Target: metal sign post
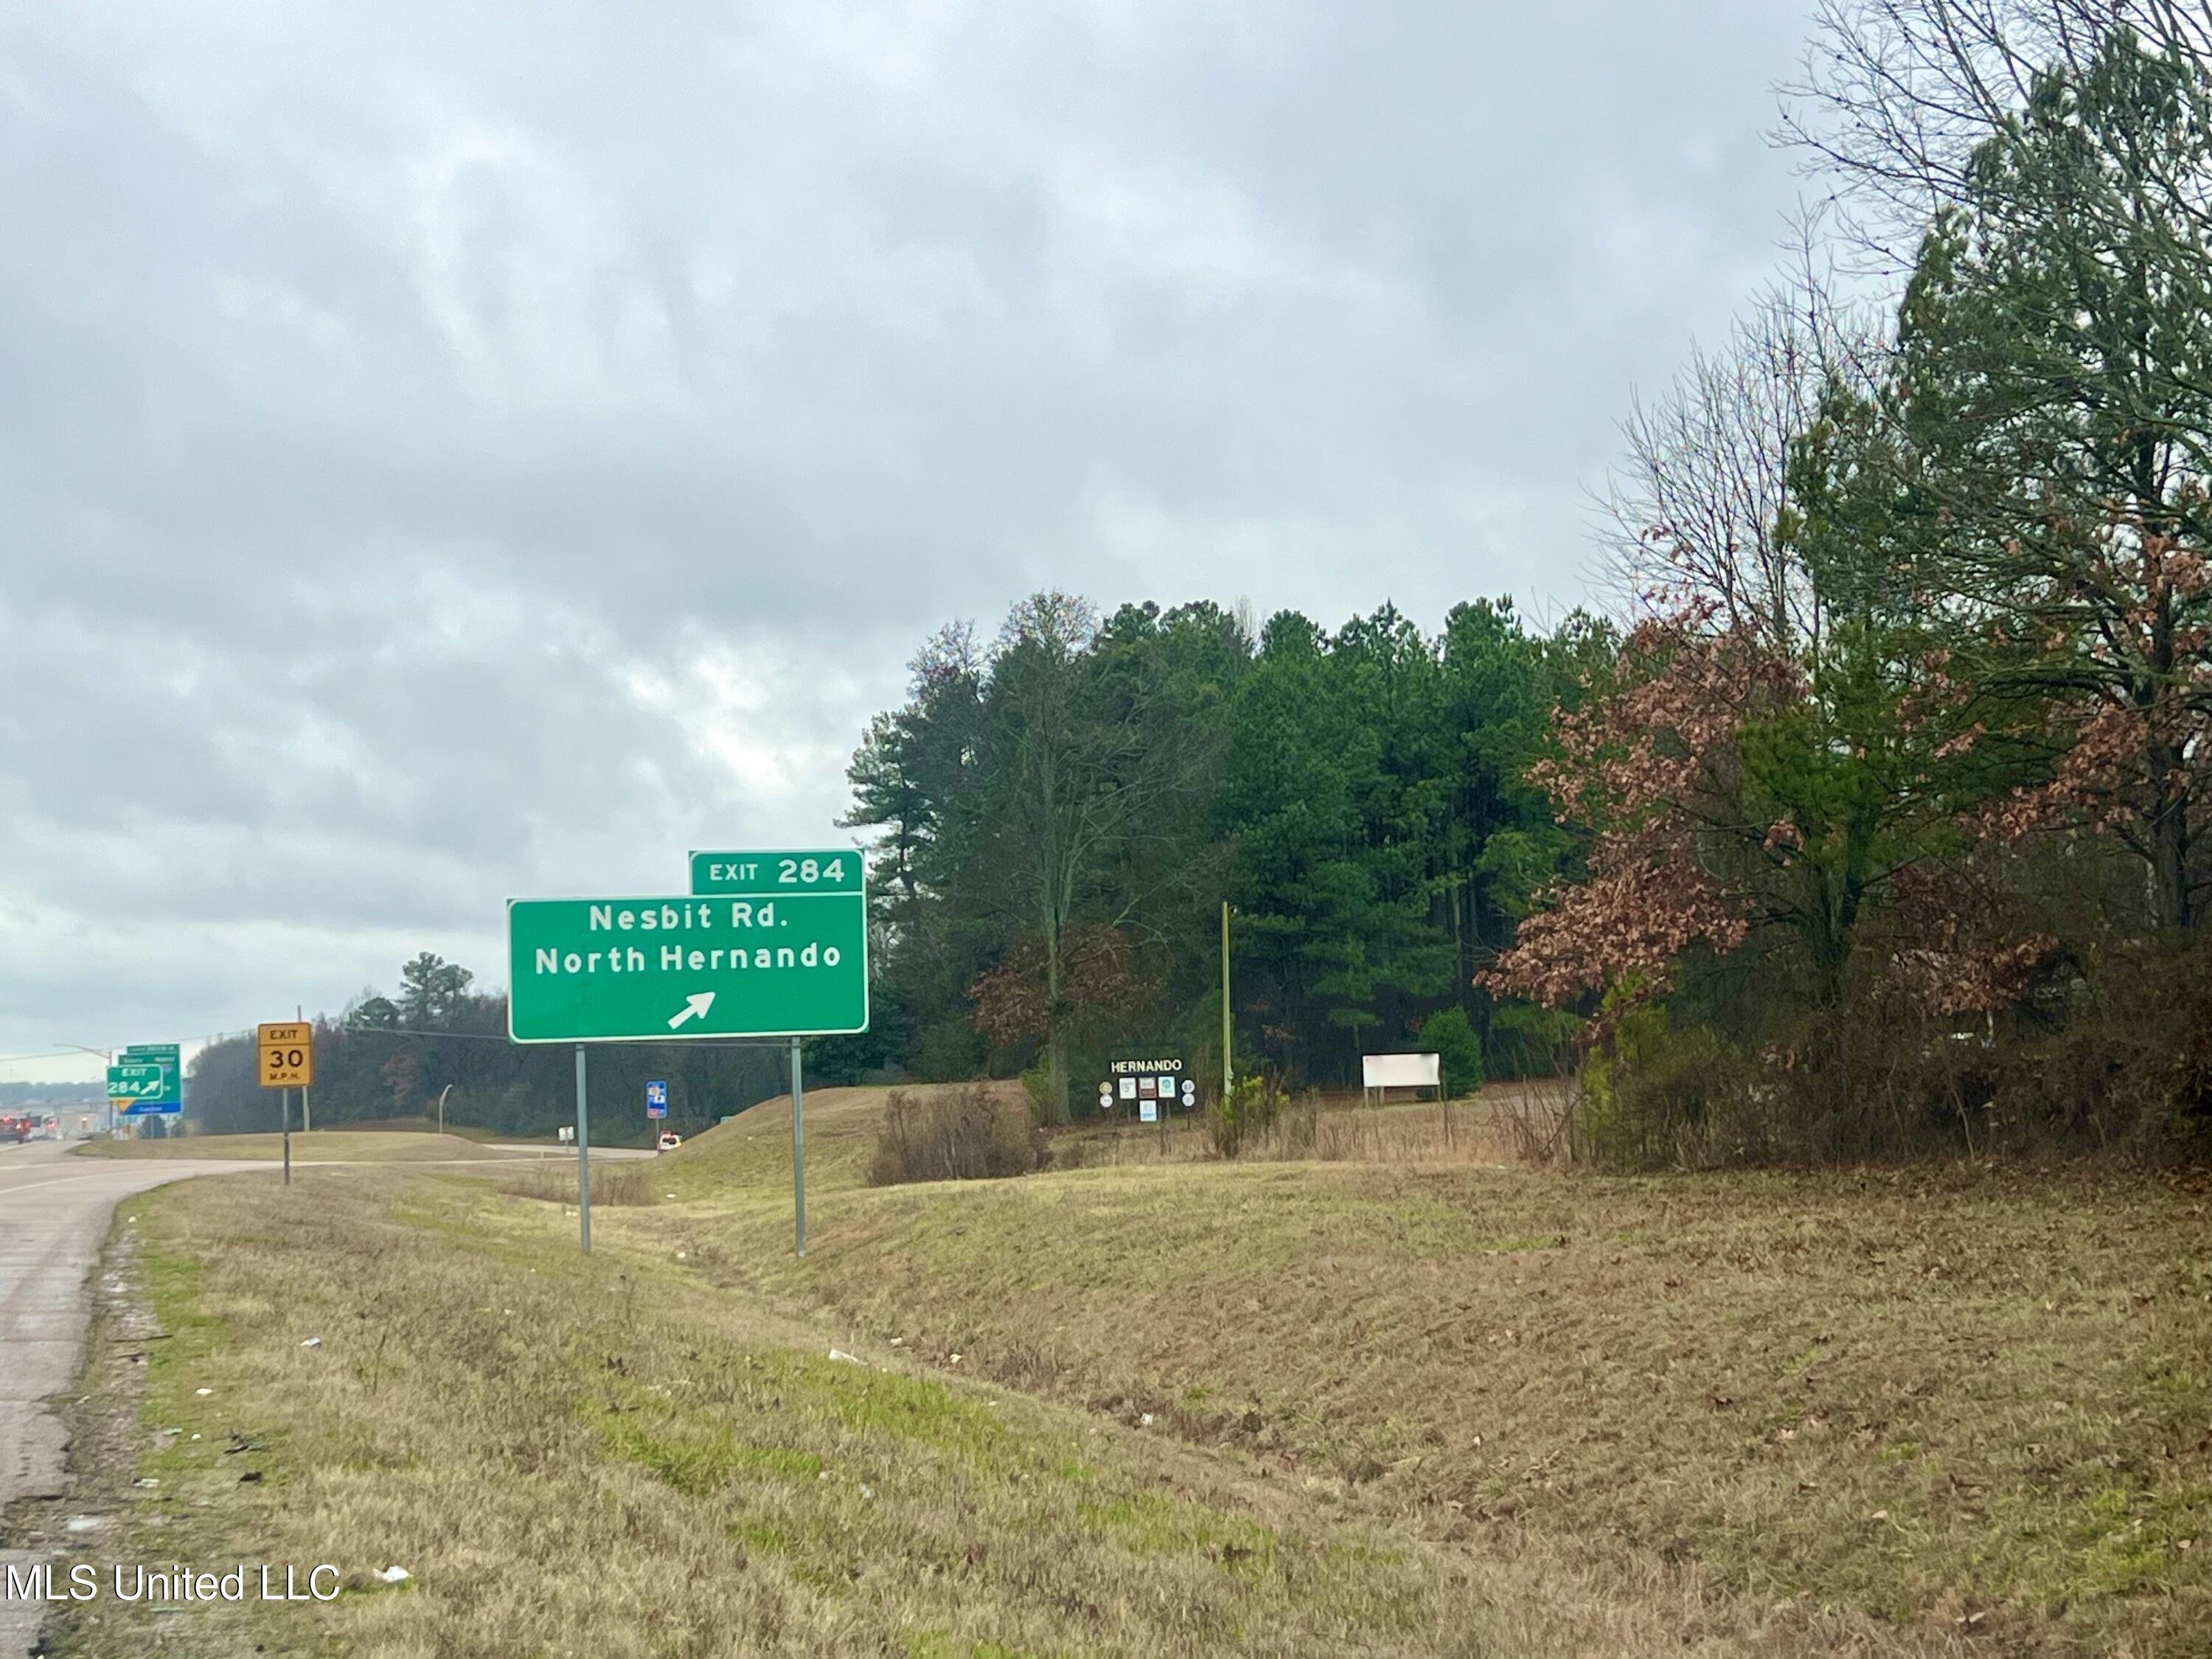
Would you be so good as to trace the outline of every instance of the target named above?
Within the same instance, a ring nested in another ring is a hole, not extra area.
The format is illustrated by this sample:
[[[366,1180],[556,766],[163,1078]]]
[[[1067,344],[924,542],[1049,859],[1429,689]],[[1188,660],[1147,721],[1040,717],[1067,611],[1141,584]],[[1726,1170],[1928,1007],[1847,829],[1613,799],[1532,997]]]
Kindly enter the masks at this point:
[[[289,1187],[291,1182],[291,1164],[289,1106],[289,1089],[280,1089],[283,1170],[283,1184]]]
[[[795,1036],[791,1039],[790,1062],[793,1108],[793,1137],[794,1164],[794,1202],[796,1254],[803,1260],[805,1253],[805,1225],[803,1118],[803,1086],[801,1040]]]
[[[586,1071],[586,1046],[580,1042],[575,1048],[576,1134],[579,1153],[580,1237],[582,1254],[591,1253],[590,1182],[588,1118]]]

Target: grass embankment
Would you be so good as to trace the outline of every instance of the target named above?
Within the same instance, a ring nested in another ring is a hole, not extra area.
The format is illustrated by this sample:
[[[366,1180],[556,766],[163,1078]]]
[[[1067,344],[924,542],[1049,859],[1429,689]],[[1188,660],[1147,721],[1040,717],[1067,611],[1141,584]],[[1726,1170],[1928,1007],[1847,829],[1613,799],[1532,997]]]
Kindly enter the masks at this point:
[[[346,1133],[444,1133],[475,1141],[545,1145],[550,1147],[556,1144],[556,1137],[550,1135],[537,1137],[506,1133],[484,1127],[451,1122],[441,1130],[435,1117],[429,1115],[410,1115],[350,1121],[342,1127]]]
[[[852,1342],[873,1364],[830,1359],[821,1334],[708,1288],[686,1263],[609,1252],[582,1259],[557,1208],[505,1197],[470,1178],[398,1170],[309,1170],[289,1189],[204,1179],[132,1202],[167,1340],[149,1345],[146,1475],[127,1545],[161,1560],[336,1562],[348,1593],[329,1607],[96,1613],[206,1656],[252,1647],[422,1656],[573,1655],[1443,1652],[1513,1655],[1741,1650],[1724,1637],[1685,1644],[1681,1602],[1595,1589],[1540,1548],[1493,1557],[1443,1550],[1343,1514],[1325,1489],[1254,1474],[1164,1437]],[[1791,1638],[1849,1629],[1794,1616],[1776,1626]],[[392,1589],[372,1575],[397,1564],[414,1577]],[[103,1625],[79,1638],[112,1642],[129,1632]]]
[[[653,1167],[668,1190],[684,1197],[738,1202],[788,1200],[791,1195],[793,1153],[789,1097],[767,1100],[692,1138],[675,1152],[659,1156]],[[872,1088],[832,1088],[805,1091],[805,1154],[810,1191],[845,1189],[864,1186],[887,1091]],[[991,1085],[1013,1101],[1024,1098],[1018,1084]],[[968,1085],[919,1085],[910,1092],[921,1094]]]
[[[1626,1181],[1450,1164],[1164,1164],[1074,1170],[993,1184],[866,1189],[878,1091],[809,1095],[810,1258],[789,1258],[789,1114],[762,1107],[656,1162],[638,1202],[599,1212],[595,1259],[574,1255],[574,1216],[456,1173],[313,1170],[288,1194],[202,1181],[146,1200],[179,1337],[149,1397],[148,1424],[187,1431],[161,1441],[159,1548],[339,1560],[366,1592],[309,1620],[372,1652],[1197,1651],[2203,1653],[2212,1623],[2212,1224],[2203,1190],[2109,1175],[1935,1172]],[[404,1592],[368,1591],[361,1574],[394,1561],[418,1575]],[[826,1359],[830,1341],[883,1363],[866,1370]],[[257,1454],[268,1476],[240,1485],[231,1466]]]
[[[710,1202],[611,1214],[605,1235],[794,1309],[819,1308],[911,1352],[1127,1418],[1147,1411],[1185,1437],[1347,1482],[1365,1510],[1486,1549],[1542,1539],[1620,1571],[1693,1561],[1747,1608],[1784,1601],[1863,1609],[1903,1630],[1960,1632],[2008,1650],[2212,1651],[2212,1229],[2204,1188],[2106,1173],[2030,1175],[1951,1170],[1625,1180],[1471,1167],[1175,1164],[1083,1170],[991,1184],[864,1189],[866,1097],[838,1102],[836,1157],[810,1159],[810,1256],[788,1255],[788,1112],[721,1128],[663,1162],[667,1191],[719,1190]]]
[[[294,1133],[290,1137],[293,1162],[436,1162],[501,1158],[505,1156],[468,1138],[427,1133],[344,1129]],[[131,1158],[282,1160],[284,1138],[280,1133],[84,1142],[72,1150],[78,1156]]]

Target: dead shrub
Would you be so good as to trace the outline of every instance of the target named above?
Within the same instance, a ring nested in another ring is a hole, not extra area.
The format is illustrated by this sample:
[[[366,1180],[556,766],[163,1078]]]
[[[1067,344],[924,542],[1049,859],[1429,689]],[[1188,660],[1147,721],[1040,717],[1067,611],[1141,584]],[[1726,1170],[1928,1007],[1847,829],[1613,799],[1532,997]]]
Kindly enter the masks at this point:
[[[2077,957],[2016,1040],[1989,1055],[1988,1139],[2002,1148],[2125,1151],[2155,1160],[2212,1160],[2212,945],[2151,943],[2111,946]]]
[[[500,1190],[524,1199],[574,1206],[580,1196],[576,1164],[573,1158],[550,1159],[512,1170],[501,1170],[493,1178]],[[651,1206],[657,1201],[648,1164],[626,1163],[594,1164],[592,1170],[591,1200],[594,1205],[623,1207]]]
[[[918,1096],[896,1090],[889,1097],[867,1179],[872,1187],[931,1181],[1006,1178],[1042,1169],[1049,1158],[1046,1139],[1021,1103],[1006,1100],[981,1085]]]
[[[1570,1133],[1581,1094],[1580,1073],[1563,1064],[1552,1072],[1529,1077],[1513,1087],[1496,1091],[1495,1121],[1514,1158],[1520,1162],[1539,1165],[1559,1164],[1567,1160]]]
[[[1315,1155],[1321,1109],[1319,1091],[1309,1089],[1304,1095],[1284,1109],[1276,1124],[1274,1140],[1281,1156],[1291,1159],[1308,1159]]]

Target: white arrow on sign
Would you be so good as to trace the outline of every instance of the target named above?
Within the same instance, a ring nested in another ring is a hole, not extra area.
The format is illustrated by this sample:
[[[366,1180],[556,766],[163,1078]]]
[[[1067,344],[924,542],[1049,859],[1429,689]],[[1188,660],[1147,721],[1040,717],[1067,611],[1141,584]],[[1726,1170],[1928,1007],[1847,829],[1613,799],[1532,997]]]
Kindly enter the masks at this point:
[[[712,1006],[716,994],[712,992],[690,995],[686,1006],[668,1021],[669,1029],[674,1030],[693,1018],[704,1018]]]

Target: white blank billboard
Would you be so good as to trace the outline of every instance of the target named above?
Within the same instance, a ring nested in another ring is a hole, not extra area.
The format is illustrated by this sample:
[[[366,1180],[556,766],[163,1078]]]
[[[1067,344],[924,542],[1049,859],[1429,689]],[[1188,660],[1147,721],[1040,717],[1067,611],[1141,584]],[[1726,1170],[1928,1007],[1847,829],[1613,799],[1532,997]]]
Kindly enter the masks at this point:
[[[1419,1054],[1372,1054],[1363,1056],[1363,1086],[1369,1089],[1398,1087],[1441,1087],[1440,1055],[1433,1053]]]

